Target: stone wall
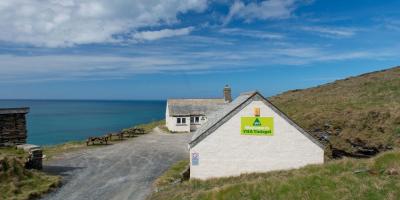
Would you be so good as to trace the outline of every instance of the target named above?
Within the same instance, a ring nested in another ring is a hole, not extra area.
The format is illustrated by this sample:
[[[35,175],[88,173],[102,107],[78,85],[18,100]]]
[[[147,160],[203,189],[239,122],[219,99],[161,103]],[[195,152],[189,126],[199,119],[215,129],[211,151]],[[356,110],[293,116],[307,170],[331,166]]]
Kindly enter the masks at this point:
[[[27,137],[26,120],[25,115],[29,112],[29,108],[14,108],[10,109],[0,109],[0,146],[7,146],[21,144],[25,144],[26,142]]]

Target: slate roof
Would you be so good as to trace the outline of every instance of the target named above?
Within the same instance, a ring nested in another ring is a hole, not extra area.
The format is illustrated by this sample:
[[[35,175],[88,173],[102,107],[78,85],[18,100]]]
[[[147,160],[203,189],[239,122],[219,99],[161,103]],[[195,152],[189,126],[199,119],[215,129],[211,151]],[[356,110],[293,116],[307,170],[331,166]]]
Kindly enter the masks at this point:
[[[222,106],[227,105],[224,99],[220,98],[222,99],[169,99],[168,102],[168,107],[169,115],[172,116],[179,116],[200,115],[207,115],[221,108]]]
[[[217,111],[208,116],[208,121],[199,128],[194,134],[189,144],[191,148],[193,147],[227,121],[246,106],[256,99],[262,101],[276,113],[279,115],[298,130],[310,140],[324,150],[324,145],[322,144],[310,134],[303,129],[293,121],[285,114],[281,111],[264,97],[258,92],[254,90],[254,92],[243,93],[233,101],[231,103],[227,104]]]
[[[28,108],[30,107],[24,107],[20,108],[0,108],[0,114],[24,114],[28,113],[30,109]]]

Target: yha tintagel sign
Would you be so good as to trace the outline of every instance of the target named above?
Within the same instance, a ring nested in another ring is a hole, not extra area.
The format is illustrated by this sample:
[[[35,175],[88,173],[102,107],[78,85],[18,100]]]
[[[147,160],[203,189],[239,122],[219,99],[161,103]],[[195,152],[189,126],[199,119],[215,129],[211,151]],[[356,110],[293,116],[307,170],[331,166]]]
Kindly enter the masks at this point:
[[[241,117],[241,134],[244,135],[255,135],[268,136],[272,136],[274,133],[274,124],[273,117]]]

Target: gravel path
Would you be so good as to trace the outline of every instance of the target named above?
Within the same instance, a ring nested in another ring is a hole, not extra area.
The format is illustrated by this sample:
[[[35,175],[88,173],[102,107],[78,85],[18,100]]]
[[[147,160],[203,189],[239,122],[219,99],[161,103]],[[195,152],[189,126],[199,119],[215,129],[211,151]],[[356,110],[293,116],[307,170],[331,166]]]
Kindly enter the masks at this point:
[[[145,199],[152,189],[151,186],[154,180],[164,172],[172,164],[183,159],[188,158],[188,151],[187,147],[191,134],[170,134],[162,133],[157,127],[153,132],[118,144],[111,145],[106,147],[87,150],[81,152],[66,154],[62,159],[58,159],[49,163],[45,163],[45,171],[61,174],[65,177],[65,184],[61,188],[45,197],[45,200],[51,199],[76,200],[113,200],[128,200]]]

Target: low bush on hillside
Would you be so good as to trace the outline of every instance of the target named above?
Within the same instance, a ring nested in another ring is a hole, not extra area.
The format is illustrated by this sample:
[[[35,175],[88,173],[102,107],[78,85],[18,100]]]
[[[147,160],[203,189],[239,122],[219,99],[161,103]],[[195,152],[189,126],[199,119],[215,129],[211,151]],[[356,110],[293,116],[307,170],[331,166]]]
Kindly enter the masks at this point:
[[[39,197],[45,193],[60,185],[61,181],[60,177],[56,176],[49,175],[39,171],[35,170],[28,170],[24,168],[25,154],[22,150],[16,150],[12,148],[0,148],[0,199],[9,200],[20,200],[31,199]]]
[[[207,180],[208,181],[192,180],[179,184],[171,185],[158,192],[153,193],[149,198],[151,200],[186,199],[212,200],[249,199],[271,199],[275,200],[300,199],[321,199],[325,200],[348,199],[397,199],[400,195],[400,151],[385,152],[375,158],[361,160],[348,158],[336,161],[333,161],[323,165],[312,165],[300,169],[285,171],[279,171],[260,174],[248,174],[237,177],[224,178]]]

